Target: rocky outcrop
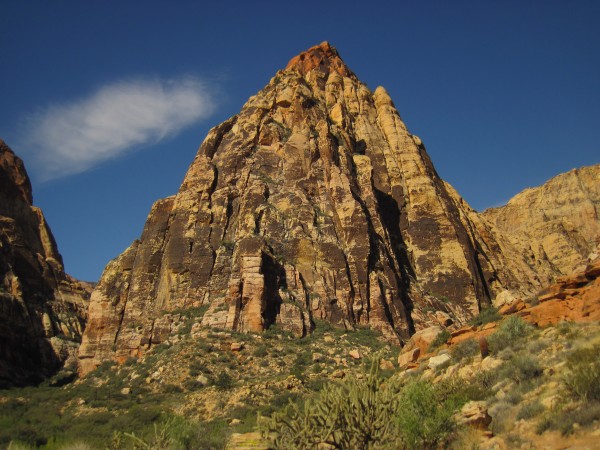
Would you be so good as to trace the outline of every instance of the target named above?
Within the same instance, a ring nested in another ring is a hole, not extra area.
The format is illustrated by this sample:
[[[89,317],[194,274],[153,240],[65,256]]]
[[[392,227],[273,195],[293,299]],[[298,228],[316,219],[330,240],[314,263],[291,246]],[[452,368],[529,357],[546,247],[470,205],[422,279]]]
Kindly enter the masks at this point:
[[[310,331],[318,318],[345,327],[368,326],[378,329],[389,339],[401,343],[417,330],[441,321],[459,326],[506,288],[518,285],[521,276],[496,251],[507,245],[503,233],[496,233],[491,221],[473,211],[448,184],[440,180],[420,139],[408,131],[387,92],[381,86],[372,93],[343,62],[335,49],[325,42],[297,56],[256,95],[250,98],[239,114],[212,129],[201,146],[177,194],[154,204],[140,240],[109,264],[91,298],[89,322],[79,353],[81,374],[87,372],[106,359],[122,360],[143,354],[150,346],[168,339],[173,327],[171,310],[208,305],[202,324],[247,332],[259,332],[276,323],[300,336]]]
[[[512,282],[507,283],[507,288],[516,291],[528,290],[531,294],[555,281],[558,276],[566,276],[581,268],[588,255],[592,253],[600,243],[600,165],[571,170],[566,173],[556,176],[540,187],[527,189],[514,197],[505,206],[489,209],[481,214],[481,222],[485,224],[489,231],[488,239],[497,243],[496,253],[505,261],[505,270],[511,272]]]
[[[538,304],[528,308],[524,308],[520,314],[529,322],[539,326],[554,325],[562,321],[587,322],[596,322],[600,320],[600,259],[588,265],[584,270],[559,278],[557,282],[540,291],[537,296]]]
[[[54,372],[70,357],[75,364],[74,356],[85,324],[87,303],[91,289],[90,284],[78,282],[64,273],[62,260],[51,232],[40,209],[32,206],[31,184],[22,162],[4,142],[0,140],[0,386],[22,385],[37,382]]]

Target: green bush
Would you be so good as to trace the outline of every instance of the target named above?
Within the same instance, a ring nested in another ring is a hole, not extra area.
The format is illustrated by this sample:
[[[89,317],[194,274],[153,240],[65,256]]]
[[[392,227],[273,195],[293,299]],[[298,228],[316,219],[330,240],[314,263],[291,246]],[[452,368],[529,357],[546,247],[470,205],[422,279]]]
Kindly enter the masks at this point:
[[[144,433],[126,432],[117,431],[113,435],[113,437],[108,446],[108,450],[135,449],[161,449],[180,450],[195,448],[204,448],[199,446],[205,431],[196,423],[176,415],[171,415],[154,424],[152,431]]]
[[[573,432],[576,424],[581,427],[589,426],[600,419],[600,402],[588,402],[574,407],[567,408],[563,406],[548,412],[542,416],[536,427],[536,433],[541,434],[548,430],[556,430],[560,431],[562,435],[567,435]]]
[[[502,319],[502,317],[499,313],[497,308],[493,307],[487,307],[489,308],[482,309],[478,315],[472,318],[469,322],[472,325],[480,326],[488,323],[497,321]]]
[[[441,332],[440,332],[430,344],[428,350],[430,352],[443,345],[451,338],[451,333],[446,329],[445,329]]]
[[[488,337],[489,348],[494,354],[512,345],[519,340],[529,334],[532,329],[532,327],[528,324],[519,316],[514,315],[506,318],[501,322],[499,329]]]
[[[517,420],[526,419],[530,419],[538,415],[544,411],[544,407],[539,401],[535,401],[530,403],[523,405],[517,414],[516,418]]]
[[[457,344],[452,347],[450,351],[452,356],[454,360],[459,361],[474,357],[475,356],[480,353],[479,343],[473,339],[468,339]]]
[[[400,407],[397,413],[402,439],[406,447],[410,449],[425,449],[442,447],[448,440],[455,428],[455,422],[451,419],[459,404],[452,396],[442,403],[433,385],[423,381],[413,381],[404,387],[400,395]]]
[[[253,355],[260,358],[265,357],[269,354],[267,347],[264,345],[260,345],[254,350]]]
[[[526,336],[531,330],[531,326],[524,321],[521,316],[516,315],[512,315],[507,318],[503,320],[500,326],[500,331],[506,334],[510,338],[518,338]]]
[[[510,360],[509,360],[500,371],[517,383],[522,383],[533,380],[535,378],[539,377],[543,374],[543,370],[536,358],[527,354],[519,353],[512,356]]]
[[[586,401],[600,401],[600,345],[583,348],[575,350],[567,356],[567,367],[569,368],[563,376],[563,381],[570,394],[574,397]]]
[[[232,389],[235,385],[235,380],[226,372],[224,371],[218,374],[216,381],[215,379],[214,385],[220,390],[228,390]]]

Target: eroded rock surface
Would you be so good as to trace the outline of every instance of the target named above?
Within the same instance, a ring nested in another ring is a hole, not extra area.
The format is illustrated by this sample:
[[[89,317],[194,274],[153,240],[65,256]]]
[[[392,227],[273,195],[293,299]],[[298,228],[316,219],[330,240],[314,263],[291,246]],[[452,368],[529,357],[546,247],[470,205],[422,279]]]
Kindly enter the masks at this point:
[[[541,186],[527,189],[515,196],[504,206],[486,210],[480,216],[488,225],[498,245],[497,253],[505,260],[505,270],[510,271],[517,282],[506,287],[519,291],[528,285],[532,293],[555,281],[557,276],[565,276],[581,269],[588,255],[594,251],[600,242],[600,165],[570,170],[553,178]]]
[[[247,332],[259,332],[276,323],[300,337],[310,331],[318,318],[344,327],[369,326],[381,331],[388,339],[399,342],[443,316],[445,322],[460,326],[503,290],[519,285],[521,278],[531,274],[518,272],[498,252],[506,245],[518,246],[495,229],[491,218],[483,218],[471,209],[449,185],[439,178],[420,139],[408,131],[387,92],[380,86],[372,93],[343,62],[335,49],[325,42],[293,58],[258,94],[250,98],[239,114],[212,129],[201,146],[177,194],[157,202],[152,209],[141,238],[108,266],[92,296],[87,329],[79,353],[81,374],[87,372],[106,359],[122,360],[143,354],[150,346],[168,339],[173,329],[172,310],[208,305],[202,324]]]
[[[4,142],[0,139],[0,386],[20,385],[38,382],[55,371],[70,358],[75,363],[75,356],[85,323],[87,306],[91,285],[77,281],[65,274],[61,257],[49,227],[40,209],[33,206],[31,185],[23,163]]]

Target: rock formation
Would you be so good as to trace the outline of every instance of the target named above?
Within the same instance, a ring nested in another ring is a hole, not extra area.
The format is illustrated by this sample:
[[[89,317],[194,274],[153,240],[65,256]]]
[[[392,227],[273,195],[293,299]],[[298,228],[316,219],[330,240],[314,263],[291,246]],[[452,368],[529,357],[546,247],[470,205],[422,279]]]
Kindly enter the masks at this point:
[[[585,266],[584,260],[593,253],[600,242],[600,165],[596,165],[572,170],[554,177],[542,186],[525,190],[514,197],[505,206],[486,210],[481,216],[486,221],[496,237],[499,247],[497,251],[512,267],[520,286],[513,286],[517,290],[525,284],[529,284],[534,292],[554,281],[557,276],[565,276]]]
[[[325,42],[297,56],[256,95],[250,98],[238,114],[212,129],[201,146],[177,194],[154,203],[141,238],[108,265],[90,300],[89,321],[79,353],[81,374],[87,372],[106,359],[125,360],[170,337],[177,310],[205,305],[209,308],[201,321],[205,325],[257,333],[276,323],[302,337],[320,318],[345,327],[368,326],[381,330],[387,338],[400,342],[444,313],[442,320],[460,325],[504,290],[514,287],[533,274],[533,267],[516,270],[500,253],[505,247],[521,258],[520,245],[498,230],[492,214],[478,215],[437,174],[421,140],[408,131],[387,92],[380,86],[372,93],[343,62],[335,49]]]
[[[22,162],[1,139],[0,141],[0,387],[34,383],[53,373],[70,357],[74,356],[84,328],[87,305],[91,286],[78,282],[64,273],[62,260],[51,232],[40,209],[33,206],[31,184]]]

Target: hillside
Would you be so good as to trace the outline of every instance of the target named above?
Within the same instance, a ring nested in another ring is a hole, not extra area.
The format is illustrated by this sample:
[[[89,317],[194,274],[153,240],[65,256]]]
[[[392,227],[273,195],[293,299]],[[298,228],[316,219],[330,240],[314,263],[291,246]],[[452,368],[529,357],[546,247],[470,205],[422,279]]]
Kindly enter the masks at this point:
[[[58,449],[78,441],[79,448],[141,448],[138,439],[155,448],[224,448],[229,440],[233,443],[227,448],[248,448],[249,442],[263,442],[257,448],[267,448],[268,444],[256,434],[257,412],[265,417],[285,413],[287,402],[312,402],[310,410],[315,414],[325,392],[374,382],[379,393],[393,388],[399,407],[390,411],[389,421],[395,423],[410,400],[405,394],[419,386],[415,401],[435,400],[430,409],[423,410],[423,420],[434,420],[436,427],[424,429],[415,423],[390,441],[397,448],[422,448],[431,438],[453,448],[473,447],[486,448],[564,448],[578,444],[591,449],[600,430],[600,396],[597,389],[600,334],[597,318],[600,313],[600,266],[598,262],[525,303],[517,301],[505,308],[504,316],[489,310],[478,316],[470,327],[451,333],[442,328],[415,336],[401,353],[373,331],[365,329],[349,332],[319,323],[314,334],[300,340],[276,326],[265,333],[246,334],[197,326],[202,310],[183,318],[180,337],[152,349],[140,360],[131,359],[120,365],[105,363],[80,381],[62,386],[59,379],[40,387],[4,391],[0,397],[1,442],[6,445],[11,439]],[[572,319],[546,314],[552,302],[585,307],[589,314]],[[405,357],[412,348],[424,348],[412,363]],[[479,336],[486,336],[488,356],[482,358]],[[373,358],[379,362],[379,374],[373,379],[370,367]],[[542,327],[527,324],[543,317],[547,319]],[[401,436],[416,436],[414,445],[403,441]],[[368,427],[369,408],[361,413]],[[322,430],[317,426],[310,435],[316,438]],[[280,448],[295,448],[288,443]],[[388,448],[378,444],[372,448]]]

